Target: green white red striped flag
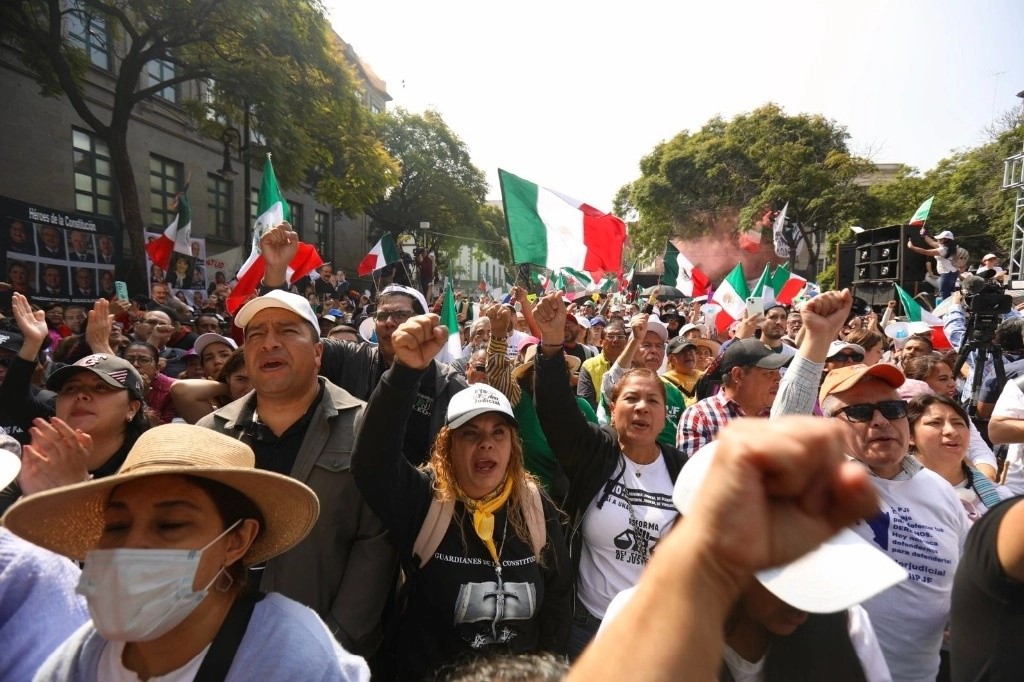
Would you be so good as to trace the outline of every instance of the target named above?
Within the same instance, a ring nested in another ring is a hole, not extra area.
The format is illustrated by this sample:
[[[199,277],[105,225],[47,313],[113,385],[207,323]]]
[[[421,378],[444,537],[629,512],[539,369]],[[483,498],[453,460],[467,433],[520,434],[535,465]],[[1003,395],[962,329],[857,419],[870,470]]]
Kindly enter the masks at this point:
[[[626,237],[626,225],[621,219],[560,193],[540,186],[499,168],[499,177],[513,262],[517,264],[531,263],[554,271],[564,267],[583,272],[618,271],[621,267],[622,248]]]
[[[917,301],[898,285],[895,285],[896,291],[909,321],[914,322],[923,322],[931,326],[940,326],[943,324],[942,320],[931,312],[924,309]]]

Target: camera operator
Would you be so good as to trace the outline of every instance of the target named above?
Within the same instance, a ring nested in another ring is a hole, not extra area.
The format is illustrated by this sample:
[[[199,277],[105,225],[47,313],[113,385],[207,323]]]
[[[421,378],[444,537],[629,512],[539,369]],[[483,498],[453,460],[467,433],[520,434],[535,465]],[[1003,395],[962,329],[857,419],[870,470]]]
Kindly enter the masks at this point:
[[[1001,347],[1004,357],[1004,368],[1006,381],[1009,382],[1024,375],[1024,318],[1017,317],[1004,320],[998,327],[995,333],[995,342]],[[986,419],[990,417],[994,406],[1001,393],[1003,387],[999,385],[996,376],[991,376],[984,380],[977,408],[977,415]]]
[[[1020,318],[1022,314],[1011,308],[1011,298],[1004,294],[1001,286],[995,281],[972,274],[962,280],[959,290],[952,295],[952,303],[944,319],[944,332],[952,347],[959,352],[969,342],[979,340],[992,341],[999,324],[1008,320]],[[963,402],[969,402],[972,396],[976,368],[977,350],[972,350],[966,357],[966,363],[969,368],[962,397]],[[983,380],[996,376],[991,353],[986,355],[985,364],[981,370]],[[965,338],[968,331],[968,314],[975,320],[972,338]]]

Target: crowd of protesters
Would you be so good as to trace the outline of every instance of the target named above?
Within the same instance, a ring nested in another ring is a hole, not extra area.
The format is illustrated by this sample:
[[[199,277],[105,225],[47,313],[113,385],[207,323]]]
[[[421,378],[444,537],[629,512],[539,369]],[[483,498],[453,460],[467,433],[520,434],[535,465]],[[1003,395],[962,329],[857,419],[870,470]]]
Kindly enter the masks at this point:
[[[1023,662],[1015,636],[1024,608],[1024,473],[1024,392],[1014,380],[1000,387],[990,367],[956,366],[966,318],[957,293],[947,310],[944,333],[896,317],[896,302],[878,310],[857,306],[848,291],[831,291],[787,305],[771,301],[721,330],[702,301],[512,290],[503,301],[456,295],[457,351],[440,319],[444,297],[430,287],[390,283],[374,295],[352,295],[343,273],[322,269],[310,295],[285,283],[298,238],[286,223],[262,237],[265,274],[258,294],[230,316],[222,309],[182,310],[159,288],[137,300],[99,299],[92,308],[35,305],[14,291],[10,318],[0,322],[0,635],[0,680],[486,679],[955,680],[1015,678]],[[1005,469],[961,402],[973,371],[984,373],[991,439],[1012,444]],[[995,332],[1012,370],[1024,374],[1024,322],[1014,310]]]

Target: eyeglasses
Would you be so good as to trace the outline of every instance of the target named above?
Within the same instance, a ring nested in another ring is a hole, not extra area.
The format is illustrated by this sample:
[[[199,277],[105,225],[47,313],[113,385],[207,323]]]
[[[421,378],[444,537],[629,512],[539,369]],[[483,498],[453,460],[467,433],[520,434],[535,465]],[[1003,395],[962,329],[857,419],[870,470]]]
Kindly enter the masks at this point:
[[[843,414],[850,423],[866,423],[872,419],[876,410],[881,413],[883,417],[890,421],[905,418],[907,414],[907,402],[903,400],[891,400],[870,404],[866,403],[846,406],[836,411],[836,415]]]
[[[486,370],[486,365],[477,364],[472,366],[475,371],[480,372],[485,372]]]
[[[859,363],[864,360],[864,355],[860,353],[839,353],[829,358],[832,361],[837,361]]]
[[[603,338],[608,341],[617,342],[625,341],[627,338],[627,336],[618,334],[605,334]]]
[[[378,322],[386,322],[390,317],[398,324],[402,324],[415,314],[410,310],[401,310],[385,311],[379,310],[374,313],[374,319]]]
[[[125,356],[124,360],[134,365],[141,366],[148,366],[154,363],[154,359],[149,356]]]

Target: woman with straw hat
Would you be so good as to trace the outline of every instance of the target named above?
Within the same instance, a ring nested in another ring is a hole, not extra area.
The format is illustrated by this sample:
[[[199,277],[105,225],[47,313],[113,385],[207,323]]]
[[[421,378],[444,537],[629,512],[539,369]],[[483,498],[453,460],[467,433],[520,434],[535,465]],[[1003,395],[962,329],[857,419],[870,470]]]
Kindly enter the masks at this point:
[[[245,590],[247,569],[291,548],[307,535],[319,513],[318,499],[310,489],[292,478],[254,468],[254,454],[244,442],[184,423],[152,428],[137,441],[117,474],[28,496],[11,507],[3,517],[4,526],[26,540],[85,564],[77,591],[85,596],[92,619],[63,644],[40,669],[36,679],[84,680],[301,679],[368,679],[365,662],[343,651],[314,612],[278,594],[262,595]]]
[[[436,314],[409,318],[391,336],[396,360],[382,378],[366,406],[352,456],[352,473],[367,503],[387,527],[406,571],[405,610],[398,618],[394,635],[381,646],[382,658],[391,669],[382,672],[392,679],[420,680],[458,659],[505,653],[565,652],[569,626],[570,561],[560,526],[559,513],[525,469],[518,425],[507,397],[491,386],[478,383],[453,395],[427,464],[417,470],[401,453],[410,412],[424,408],[422,395],[417,395],[420,379],[448,337]]]

